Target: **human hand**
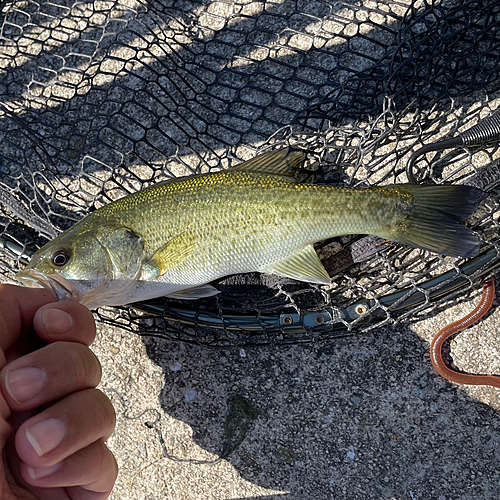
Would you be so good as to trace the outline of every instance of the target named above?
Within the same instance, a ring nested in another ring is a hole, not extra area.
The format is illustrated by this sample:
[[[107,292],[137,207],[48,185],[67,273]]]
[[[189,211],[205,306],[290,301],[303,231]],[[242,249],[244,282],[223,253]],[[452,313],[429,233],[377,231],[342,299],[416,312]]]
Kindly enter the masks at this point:
[[[24,288],[10,285],[0,285],[0,448],[2,455],[0,466],[0,499],[5,500],[35,499],[48,500],[100,500],[108,497],[117,476],[117,463],[104,442],[114,430],[115,414],[109,399],[95,388],[101,377],[101,368],[98,360],[88,347],[95,337],[95,324],[92,315],[88,309],[74,301],[56,301],[48,290]]]

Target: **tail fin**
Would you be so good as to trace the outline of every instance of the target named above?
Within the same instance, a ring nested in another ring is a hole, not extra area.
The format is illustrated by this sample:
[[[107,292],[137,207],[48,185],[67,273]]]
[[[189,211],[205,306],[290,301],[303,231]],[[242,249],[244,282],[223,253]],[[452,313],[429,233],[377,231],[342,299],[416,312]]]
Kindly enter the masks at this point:
[[[404,223],[399,228],[392,236],[394,240],[445,255],[467,258],[476,255],[479,249],[479,242],[477,236],[468,228],[458,223],[473,213],[482,198],[483,192],[476,188],[462,185],[430,186],[419,186],[406,184],[394,187],[403,195],[410,195],[411,199]]]

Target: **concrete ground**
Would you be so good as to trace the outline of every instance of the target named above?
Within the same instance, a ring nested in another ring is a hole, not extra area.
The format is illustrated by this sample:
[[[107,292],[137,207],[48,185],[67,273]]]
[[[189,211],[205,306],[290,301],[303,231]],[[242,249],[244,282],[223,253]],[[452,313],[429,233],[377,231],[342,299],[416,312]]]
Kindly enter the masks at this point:
[[[120,473],[111,498],[115,500],[234,500],[238,499],[337,500],[492,500],[500,497],[499,388],[462,386],[447,382],[434,372],[428,354],[430,340],[439,329],[470,311],[478,301],[478,291],[467,301],[417,323],[405,324],[317,344],[217,350],[196,347],[159,339],[147,338],[101,324],[93,348],[103,366],[102,390],[111,398],[117,412],[117,428],[108,442],[118,461]],[[500,313],[495,303],[492,313],[477,326],[458,335],[450,348],[455,365],[468,373],[500,373]],[[62,28],[71,31],[73,14],[77,28],[88,15],[90,36],[115,25],[103,17],[108,2],[77,2],[74,12],[64,11]],[[249,18],[264,9],[264,2],[210,2],[195,2],[198,11],[207,8],[203,26],[220,31],[226,11],[238,7]],[[351,4],[366,3],[372,19],[383,27],[378,36],[384,42],[394,21],[374,2],[339,2],[331,14],[336,20]],[[126,22],[139,1],[116,2],[117,20],[121,15]],[[108,50],[107,75],[115,75],[121,70],[112,50]],[[308,37],[295,37],[289,42],[298,50],[308,50]],[[360,70],[374,61],[354,58],[343,63]],[[219,461],[230,426],[232,453]],[[282,18],[283,1],[267,2],[266,7]],[[403,15],[411,1],[394,2],[394,14]],[[239,31],[228,30],[229,46],[238,44]],[[262,47],[250,54],[253,62],[262,59]],[[29,39],[27,52],[41,50]],[[356,35],[347,25],[343,37]],[[324,29],[335,30],[336,23],[327,23]],[[314,32],[316,24],[307,22],[307,29]],[[28,66],[26,82],[34,79]],[[109,159],[97,153],[98,160],[105,163]],[[332,37],[333,54],[339,39]],[[64,2],[41,2],[44,7]],[[65,87],[55,96],[61,100]],[[55,37],[51,44],[64,43]],[[305,2],[304,8],[317,2]],[[79,40],[73,33],[69,40]]]
[[[430,338],[441,328],[470,311],[479,299],[476,291],[469,302],[414,324],[375,330],[365,334],[312,345],[285,346],[216,350],[142,337],[102,325],[93,348],[102,363],[104,375],[101,388],[112,400],[117,412],[117,430],[108,442],[117,459],[121,470],[111,499],[152,499],[198,500],[207,499],[383,499],[442,500],[497,499],[500,494],[500,464],[499,429],[500,390],[491,387],[463,386],[447,382],[435,373],[428,356]],[[500,373],[499,314],[496,308],[480,324],[458,335],[450,347],[455,366],[470,373]],[[236,395],[242,397],[259,412],[239,447],[227,458],[214,463],[224,449],[224,432],[229,400]]]

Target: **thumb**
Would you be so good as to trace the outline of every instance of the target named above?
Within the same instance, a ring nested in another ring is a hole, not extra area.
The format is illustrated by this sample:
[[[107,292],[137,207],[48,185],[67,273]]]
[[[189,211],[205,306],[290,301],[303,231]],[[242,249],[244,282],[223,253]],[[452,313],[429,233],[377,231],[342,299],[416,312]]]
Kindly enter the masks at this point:
[[[43,289],[32,289],[14,285],[0,284],[0,349],[4,352],[16,342],[20,338],[21,334],[33,332],[33,318],[37,310],[44,305],[57,300],[55,296],[50,291]]]

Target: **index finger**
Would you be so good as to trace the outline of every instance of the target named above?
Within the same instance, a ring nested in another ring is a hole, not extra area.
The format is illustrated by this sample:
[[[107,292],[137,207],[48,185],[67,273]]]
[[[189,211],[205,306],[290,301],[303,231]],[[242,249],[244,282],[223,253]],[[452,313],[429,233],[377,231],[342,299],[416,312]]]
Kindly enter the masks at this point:
[[[93,342],[96,334],[96,327],[93,315],[89,309],[81,304],[73,300],[62,300],[57,302],[44,305],[35,313],[33,321],[36,333],[41,340],[47,344],[59,341],[74,342],[78,342],[88,346]]]
[[[55,296],[49,291],[45,289],[32,289],[14,285],[4,284],[0,284],[0,348],[4,352],[18,340],[22,333],[33,331],[33,319],[36,312],[40,307],[57,300]]]

